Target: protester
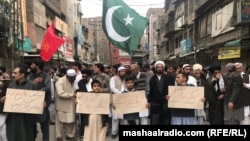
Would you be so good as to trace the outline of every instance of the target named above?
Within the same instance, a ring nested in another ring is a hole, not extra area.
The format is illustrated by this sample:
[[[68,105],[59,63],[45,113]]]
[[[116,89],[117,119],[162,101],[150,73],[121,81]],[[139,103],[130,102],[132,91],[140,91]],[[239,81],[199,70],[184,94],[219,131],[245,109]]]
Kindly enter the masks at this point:
[[[151,125],[169,125],[171,122],[171,112],[169,108],[167,106],[166,95],[168,95],[168,86],[174,85],[175,83],[174,76],[172,75],[166,74],[164,73],[165,67],[165,63],[162,61],[158,61],[154,63],[155,73],[151,78],[149,84],[150,82],[150,91],[148,97],[148,106],[150,109],[150,121]]]
[[[35,141],[36,137],[36,131],[37,131],[36,127],[37,119],[37,115],[32,114],[20,113],[8,113],[7,116],[6,123],[6,127],[7,137],[8,141]],[[9,84],[8,88],[17,89],[33,90],[37,90],[37,84],[36,84],[30,80],[27,79],[27,75],[28,73],[26,68],[22,67],[15,67],[12,73],[12,78],[13,76],[14,81]]]
[[[44,63],[41,59],[37,59],[33,61],[32,62],[30,66],[31,72],[28,78],[32,81],[38,84],[37,90],[41,91],[45,91],[45,99],[44,99],[46,104],[43,111],[43,114],[38,116],[38,122],[39,122],[41,126],[41,130],[43,135],[43,141],[49,141],[49,124],[50,120],[49,111],[48,107],[51,101],[51,79],[50,75],[46,72],[44,70]]]
[[[88,69],[83,69],[82,71],[81,69],[82,79],[78,82],[78,86],[79,90],[78,88],[77,92],[88,92],[93,91],[92,88],[91,84],[93,80],[91,77],[91,75],[92,71]],[[84,123],[85,117],[81,114],[79,114],[80,118],[79,116],[80,124],[80,130],[79,128],[80,134],[80,138],[83,138],[84,134],[84,125],[85,127]]]
[[[171,108],[171,125],[198,125],[198,122],[196,118],[195,111],[196,109],[179,108]],[[195,86],[191,84],[187,84],[188,78],[188,74],[185,73],[181,73],[176,75],[176,82],[177,86]],[[171,97],[172,96],[167,96],[167,100],[169,100]],[[202,102],[202,100],[204,101],[206,99],[201,99]]]
[[[212,125],[224,125],[224,97],[226,90],[226,86],[228,82],[228,78],[227,76],[222,74],[221,71],[221,66],[219,65],[212,65],[209,70],[211,74],[211,76],[207,79],[208,85],[208,90],[209,90],[206,97],[208,102],[209,107],[208,111],[209,119],[209,123]]]
[[[132,92],[136,91],[134,87],[134,82],[135,80],[133,76],[129,75],[127,77],[126,75],[125,82],[126,87],[123,93],[126,94],[128,92]],[[139,112],[137,112],[133,113],[125,114],[123,115],[125,120],[127,120],[128,124],[131,125],[136,125],[136,120],[140,119],[139,118]],[[115,110],[115,106],[113,103],[113,107]]]
[[[145,72],[140,71],[139,65],[135,64],[131,64],[130,66],[130,70],[131,74],[134,78],[134,86],[135,90],[144,90],[145,92],[145,96],[146,94],[150,88],[149,89],[149,85],[147,85],[148,81],[147,80],[147,76]],[[148,125],[148,121],[149,111],[147,110],[148,111],[143,111],[139,112],[139,124],[144,125]]]
[[[242,120],[244,120],[244,96],[242,95],[243,91],[243,80],[240,74],[236,72],[236,68],[234,63],[228,63],[226,66],[226,71],[227,76],[231,79],[228,79],[228,83],[226,86],[226,88],[224,100],[224,121],[225,125],[239,125]]]
[[[124,91],[126,87],[125,84],[126,68],[122,66],[120,66],[117,71],[118,71],[118,75],[113,76],[110,80],[110,89],[112,94],[120,94]],[[112,117],[112,125],[111,138],[114,139],[116,138],[118,134],[118,130],[119,124],[125,124],[123,119],[123,115],[121,114],[115,114],[113,107],[112,109],[112,113],[111,111]],[[113,105],[112,101],[111,104],[112,105]]]
[[[85,118],[83,119],[85,119],[84,123],[85,127],[84,132],[84,141],[105,141],[106,139],[106,133],[109,120],[109,119],[108,115],[100,114],[84,114]],[[91,84],[93,92],[96,94],[101,94],[101,83],[97,80],[93,80]]]
[[[248,120],[249,122],[249,115],[250,99],[250,93],[249,95],[250,91],[250,87],[246,87],[249,86],[250,86],[249,79],[249,74],[248,74],[243,71],[243,67],[242,63],[236,62],[238,63],[235,63],[236,72],[240,74],[243,80],[243,93],[242,93],[244,101],[244,120],[243,120],[239,123],[242,125],[249,125]]]
[[[73,85],[76,78],[76,73],[74,69],[71,69],[67,70],[66,75],[61,78],[55,83],[57,94],[55,98],[56,108],[55,130],[55,136],[57,141],[62,141],[63,134],[62,131],[65,131],[66,139],[69,140],[74,141],[75,139],[75,134],[76,130],[75,123],[75,115],[76,117],[75,108],[75,102],[76,94],[74,89],[74,85]]]

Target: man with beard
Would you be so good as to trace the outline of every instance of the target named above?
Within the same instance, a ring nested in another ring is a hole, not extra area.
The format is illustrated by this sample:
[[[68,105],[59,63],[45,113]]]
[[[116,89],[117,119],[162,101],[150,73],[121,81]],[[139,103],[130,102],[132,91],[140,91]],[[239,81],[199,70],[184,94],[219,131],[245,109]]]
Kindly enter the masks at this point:
[[[150,121],[151,125],[169,125],[171,122],[171,116],[170,109],[168,109],[167,104],[166,97],[168,94],[168,86],[176,84],[175,83],[175,81],[174,76],[167,74],[164,73],[165,67],[165,63],[162,61],[157,61],[154,66],[155,68],[155,73],[151,78],[149,82],[150,87],[150,91],[148,97],[148,103],[147,107],[149,107],[150,111]]]
[[[210,67],[209,71],[211,74],[211,76],[207,78],[208,89],[206,97],[206,99],[208,102],[209,107],[208,111],[209,121],[210,125],[224,125],[224,98],[225,94],[226,86],[228,82],[228,77],[221,72],[221,66],[219,65],[214,65]]]
[[[145,84],[147,83],[146,81],[147,77],[145,72],[141,72],[139,66],[140,65],[135,64],[131,64],[130,66],[130,70],[131,74],[134,78],[135,79],[134,82],[134,89],[137,90],[145,90],[145,96],[146,94],[146,90],[150,88],[146,88],[150,86]],[[140,116],[139,121],[140,125],[148,125],[148,118],[149,112],[147,111],[141,111],[143,112],[139,112],[139,118]]]
[[[88,92],[92,91],[91,82],[92,84],[93,79],[91,78],[90,77],[92,73],[92,71],[88,69],[83,69],[82,71],[81,69],[82,78],[78,83],[79,90],[78,88],[77,92]],[[82,114],[80,114],[80,135],[82,139],[84,134],[84,130],[85,124],[82,122],[86,121],[84,119],[84,115]]]
[[[66,75],[60,78],[59,79],[56,83],[56,88],[57,94],[55,98],[56,107],[56,111],[55,130],[55,136],[57,141],[63,141],[62,137],[63,137],[62,131],[64,131],[67,140],[75,141],[75,134],[76,130],[75,123],[75,101],[76,95],[73,84],[76,78],[76,72],[74,69],[71,69],[67,70]]]
[[[51,78],[49,74],[44,71],[44,63],[42,60],[38,59],[37,59],[32,62],[30,67],[31,71],[31,73],[28,79],[36,83],[38,86],[37,90],[41,91],[45,91],[45,106],[43,112],[43,114],[38,117],[38,122],[39,122],[41,126],[41,130],[43,135],[43,141],[49,141],[49,121],[50,123],[49,117],[50,119],[48,107],[50,102],[51,102]]]
[[[242,120],[244,120],[244,103],[243,88],[244,90],[243,84],[243,80],[240,74],[236,72],[236,68],[234,63],[228,63],[226,66],[226,73],[228,77],[228,82],[226,86],[226,89],[224,99],[224,124],[227,125],[239,125]]]
[[[114,76],[110,79],[110,89],[112,94],[120,94],[124,91],[126,87],[125,84],[126,68],[122,66],[118,68],[118,74]],[[114,112],[112,103],[111,101],[112,109],[112,121],[111,138],[114,139],[117,137],[118,131],[119,121],[121,125],[124,123],[123,116],[124,115],[116,115]]]
[[[250,85],[249,80],[249,74],[245,73],[243,70],[243,64],[238,62],[239,63],[235,63],[236,72],[240,74],[243,79],[243,85],[244,87],[242,95],[243,95],[244,99],[244,120],[243,120],[239,123],[242,125],[249,125],[248,120],[249,122],[249,112],[250,100],[250,96],[249,92],[250,93],[249,89],[250,87],[248,89],[247,85]]]

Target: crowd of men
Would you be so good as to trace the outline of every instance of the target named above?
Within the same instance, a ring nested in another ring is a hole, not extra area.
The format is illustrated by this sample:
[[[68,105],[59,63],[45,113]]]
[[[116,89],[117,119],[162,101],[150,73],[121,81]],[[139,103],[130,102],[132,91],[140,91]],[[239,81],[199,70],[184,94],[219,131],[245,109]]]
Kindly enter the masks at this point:
[[[119,129],[119,124],[138,125],[203,125],[205,120],[212,125],[248,125],[250,113],[250,80],[249,76],[250,70],[250,65],[244,69],[242,63],[229,63],[225,66],[215,65],[204,67],[200,64],[185,64],[177,66],[168,66],[162,61],[157,61],[151,64],[142,65],[137,63],[128,65],[118,64],[106,67],[102,63],[94,62],[89,66],[84,65],[79,62],[72,63],[71,66],[62,66],[45,69],[45,62],[39,59],[30,62],[18,65],[12,71],[11,76],[7,73],[4,66],[0,66],[0,100],[1,104],[0,123],[0,140],[7,141],[35,141],[37,134],[37,124],[40,124],[43,141],[49,141],[49,124],[55,124],[55,132],[54,136],[57,141],[62,141],[65,133],[66,140],[75,141],[77,137],[85,141],[104,141],[103,134],[104,133],[113,139],[117,138]],[[91,114],[77,114],[75,109],[77,104],[76,99],[78,92],[91,92],[96,91],[101,93],[120,94],[124,94],[130,91],[137,91],[143,90],[147,99],[147,104],[145,105],[148,110],[130,114],[115,114],[115,107],[111,99],[109,119],[105,116],[95,117]],[[4,104],[8,88],[19,89],[44,91],[45,93],[43,114],[39,115],[20,113],[3,112]],[[203,109],[172,108],[168,107],[168,102],[172,97],[168,95],[170,86],[204,87],[204,97],[199,100],[205,104]],[[105,126],[108,128],[104,130],[100,130],[100,133],[92,133],[94,137],[89,136],[93,128],[101,128]],[[52,113],[49,109],[50,105],[55,105],[55,113]],[[99,123],[95,126],[89,125],[95,123],[93,118],[98,118]]]

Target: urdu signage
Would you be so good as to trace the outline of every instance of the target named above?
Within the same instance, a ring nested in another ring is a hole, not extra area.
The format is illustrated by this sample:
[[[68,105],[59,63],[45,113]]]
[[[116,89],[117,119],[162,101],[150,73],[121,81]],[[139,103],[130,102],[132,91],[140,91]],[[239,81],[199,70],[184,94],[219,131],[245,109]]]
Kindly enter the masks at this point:
[[[219,51],[218,56],[218,60],[226,59],[239,58],[240,58],[241,52],[241,51],[240,47],[224,47],[226,48],[221,48]]]

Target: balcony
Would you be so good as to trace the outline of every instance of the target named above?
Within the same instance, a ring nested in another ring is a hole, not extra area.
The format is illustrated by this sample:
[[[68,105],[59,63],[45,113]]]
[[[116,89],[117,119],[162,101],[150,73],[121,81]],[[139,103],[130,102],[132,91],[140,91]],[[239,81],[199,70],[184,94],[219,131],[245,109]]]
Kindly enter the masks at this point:
[[[173,36],[178,30],[175,30],[175,28],[173,24],[172,23],[170,24],[169,25],[166,30],[165,33],[164,37],[167,38],[169,38]]]
[[[61,6],[59,5],[61,5],[60,1],[56,0],[40,0],[42,4],[43,4],[48,7],[56,13],[56,14],[61,15]]]
[[[166,12],[166,15],[168,15],[174,12],[175,10],[175,5],[171,4],[173,5],[170,5]]]

